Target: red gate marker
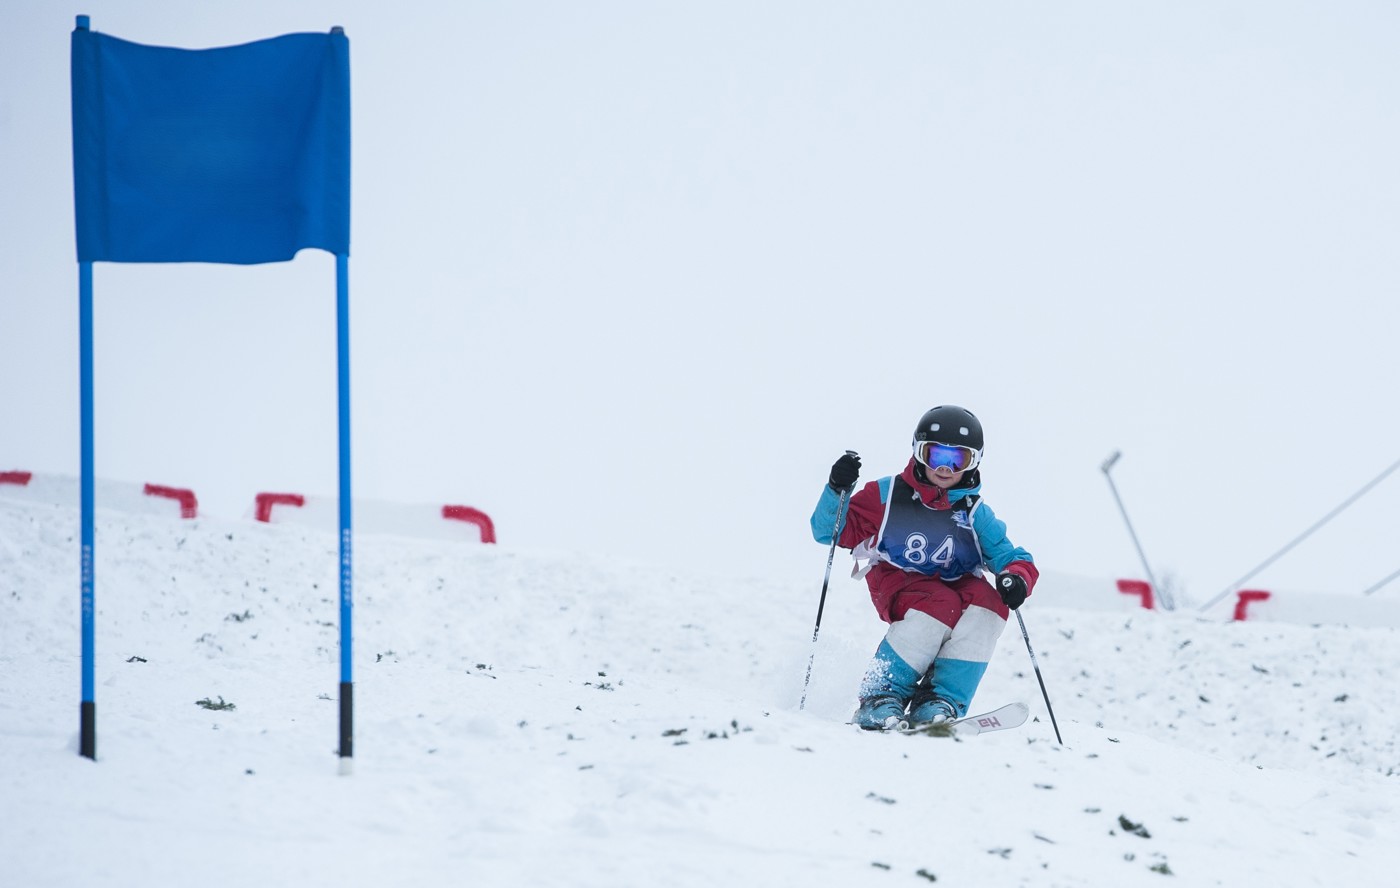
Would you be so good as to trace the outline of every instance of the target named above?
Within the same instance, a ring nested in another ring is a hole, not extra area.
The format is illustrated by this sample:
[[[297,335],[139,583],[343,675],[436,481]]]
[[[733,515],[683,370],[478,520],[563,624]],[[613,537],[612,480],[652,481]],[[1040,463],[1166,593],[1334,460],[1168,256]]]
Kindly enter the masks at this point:
[[[189,489],[150,484],[144,486],[145,495],[164,497],[177,500],[181,506],[181,519],[192,519],[197,517],[197,500],[193,491]]]
[[[1238,598],[1233,617],[1234,621],[1243,621],[1247,619],[1247,608],[1250,603],[1271,599],[1271,592],[1259,590],[1242,590],[1237,593]]]
[[[255,520],[266,523],[270,521],[271,511],[274,505],[285,505],[297,507],[305,506],[305,495],[288,493],[258,493],[255,498]]]
[[[481,543],[496,543],[493,521],[484,512],[468,506],[446,505],[442,507],[442,515],[445,519],[462,521],[474,524],[480,529]]]
[[[1119,579],[1116,584],[1120,593],[1140,596],[1142,607],[1151,611],[1154,607],[1154,599],[1152,587],[1149,583],[1141,580],[1131,580]]]
[[[21,486],[27,486],[32,477],[32,473],[27,471],[5,471],[0,473],[0,484],[13,484]]]

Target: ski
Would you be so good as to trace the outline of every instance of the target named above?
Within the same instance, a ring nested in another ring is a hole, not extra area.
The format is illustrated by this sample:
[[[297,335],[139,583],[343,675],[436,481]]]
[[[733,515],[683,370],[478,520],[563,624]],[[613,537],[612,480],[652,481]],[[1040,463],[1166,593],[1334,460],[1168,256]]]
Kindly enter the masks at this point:
[[[1022,702],[1015,702],[992,711],[950,722],[939,722],[909,727],[901,732],[912,735],[968,737],[983,733],[1019,727],[1027,721],[1029,714],[1029,706]]]

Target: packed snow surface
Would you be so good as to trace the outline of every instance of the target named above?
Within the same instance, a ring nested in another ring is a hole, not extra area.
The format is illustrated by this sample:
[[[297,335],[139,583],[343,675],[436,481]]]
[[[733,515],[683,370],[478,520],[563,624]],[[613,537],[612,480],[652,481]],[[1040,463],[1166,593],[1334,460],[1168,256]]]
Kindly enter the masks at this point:
[[[847,724],[859,675],[883,632],[859,585],[835,573],[817,645],[811,641],[825,551],[814,544],[812,574],[778,582],[709,578],[699,552],[661,566],[625,560],[608,552],[568,553],[364,534],[355,537],[353,774],[338,769],[339,614],[336,536],[311,528],[98,509],[96,559],[97,762],[77,755],[80,686],[78,513],[70,507],[0,498],[0,883],[6,886],[505,885],[609,886],[822,885],[1234,886],[1389,885],[1400,883],[1400,786],[1394,629],[1210,621],[1182,614],[1077,610],[1058,605],[1052,569],[1022,612],[1064,742],[1057,741],[1018,622],[1009,623],[973,710],[1024,700],[1033,714],[1025,727],[964,740],[864,733]],[[816,654],[805,711],[797,708],[811,655]]]

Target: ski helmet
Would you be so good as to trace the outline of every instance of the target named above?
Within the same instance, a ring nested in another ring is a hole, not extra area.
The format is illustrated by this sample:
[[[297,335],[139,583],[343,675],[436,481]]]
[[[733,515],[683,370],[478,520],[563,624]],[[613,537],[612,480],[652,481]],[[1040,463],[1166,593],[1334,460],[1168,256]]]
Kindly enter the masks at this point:
[[[983,454],[984,442],[982,426],[976,416],[964,408],[951,405],[942,405],[926,411],[920,419],[914,432],[912,444],[917,462],[928,465],[923,453],[925,443],[933,443],[968,449],[972,454],[970,462],[959,471],[973,470],[979,465]]]

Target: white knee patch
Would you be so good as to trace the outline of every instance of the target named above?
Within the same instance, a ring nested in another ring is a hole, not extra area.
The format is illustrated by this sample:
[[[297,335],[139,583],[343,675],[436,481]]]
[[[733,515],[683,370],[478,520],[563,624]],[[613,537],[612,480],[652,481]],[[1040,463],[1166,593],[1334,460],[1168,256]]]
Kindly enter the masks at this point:
[[[910,610],[903,619],[891,624],[886,634],[886,639],[893,650],[919,674],[926,672],[953,630],[941,622],[921,611]]]
[[[946,658],[985,663],[990,660],[1006,622],[993,611],[973,604],[964,611],[940,656]]]

